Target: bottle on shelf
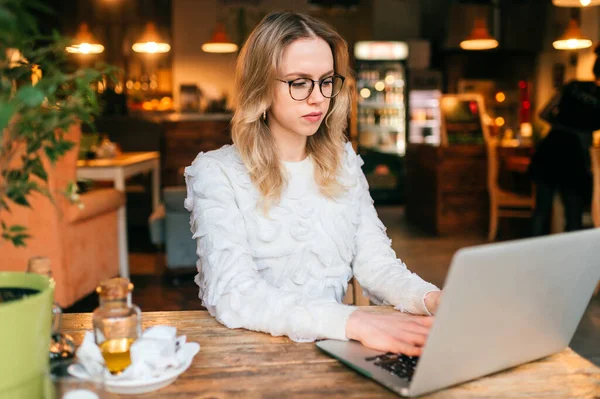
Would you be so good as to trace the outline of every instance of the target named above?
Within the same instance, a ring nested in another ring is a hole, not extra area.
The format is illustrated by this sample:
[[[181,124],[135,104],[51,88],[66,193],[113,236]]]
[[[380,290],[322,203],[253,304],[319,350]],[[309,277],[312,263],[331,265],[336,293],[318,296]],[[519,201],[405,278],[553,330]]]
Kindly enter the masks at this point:
[[[367,112],[366,122],[368,125],[372,125],[375,124],[375,119],[374,110],[372,109],[368,109],[366,110]]]
[[[376,109],[375,111],[374,109],[374,124],[376,125],[380,125],[381,121],[381,110]]]

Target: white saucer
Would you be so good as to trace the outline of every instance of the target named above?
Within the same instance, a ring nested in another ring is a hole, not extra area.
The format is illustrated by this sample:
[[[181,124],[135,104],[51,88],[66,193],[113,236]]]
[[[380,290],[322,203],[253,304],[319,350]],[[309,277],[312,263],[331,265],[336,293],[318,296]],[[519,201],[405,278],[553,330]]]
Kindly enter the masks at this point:
[[[190,367],[194,357],[200,349],[200,345],[195,342],[189,342],[184,344],[180,350],[184,350],[186,357],[185,361],[177,368],[169,368],[158,377],[145,380],[116,380],[106,379],[104,382],[105,389],[109,392],[119,394],[138,394],[151,392],[166,387],[172,383],[184,372]],[[92,379],[82,365],[75,363],[68,367],[68,373],[80,379],[87,380]]]

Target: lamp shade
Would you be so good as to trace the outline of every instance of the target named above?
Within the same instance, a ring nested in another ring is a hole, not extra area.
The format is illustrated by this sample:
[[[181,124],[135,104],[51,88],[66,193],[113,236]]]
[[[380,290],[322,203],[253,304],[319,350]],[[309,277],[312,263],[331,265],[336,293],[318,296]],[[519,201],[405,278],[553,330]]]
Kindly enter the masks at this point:
[[[563,36],[553,42],[553,48],[560,50],[574,50],[588,48],[592,46],[592,41],[584,36],[581,31],[576,20],[577,19],[572,18],[569,22],[568,27]]]
[[[89,30],[87,23],[82,23],[75,37],[75,43],[72,45],[67,47],[66,50],[67,52],[77,54],[98,54],[104,52],[104,46],[98,43],[93,36]]]
[[[166,53],[170,51],[171,47],[169,44],[162,40],[156,28],[156,24],[149,22],[151,23],[147,23],[146,27],[142,36],[137,42],[133,44],[132,48],[135,52],[152,54],[159,53]]]
[[[475,20],[474,26],[472,31],[467,38],[460,43],[460,47],[465,50],[487,50],[496,48],[499,44],[497,40],[489,33],[485,19],[479,18]]]
[[[214,31],[211,39],[207,42],[202,45],[202,49],[204,52],[215,53],[230,53],[234,52],[238,50],[238,46],[230,40],[225,30],[224,24],[218,23]]]
[[[553,5],[557,6],[558,7],[589,7],[596,6],[600,5],[600,0],[553,0]]]

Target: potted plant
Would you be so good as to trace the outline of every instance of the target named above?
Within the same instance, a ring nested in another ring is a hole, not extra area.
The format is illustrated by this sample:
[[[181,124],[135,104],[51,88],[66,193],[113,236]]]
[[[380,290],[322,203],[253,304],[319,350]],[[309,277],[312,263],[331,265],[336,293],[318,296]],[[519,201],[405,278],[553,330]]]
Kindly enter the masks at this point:
[[[4,245],[25,246],[32,233],[26,226],[6,224],[2,219],[13,207],[30,206],[28,199],[35,192],[51,198],[47,185],[48,175],[43,158],[48,159],[50,166],[74,146],[63,134],[75,123],[91,123],[93,115],[100,111],[94,86],[111,70],[107,69],[82,69],[71,66],[65,48],[70,42],[55,32],[50,35],[40,34],[34,14],[52,13],[42,2],[35,0],[1,0],[0,5],[0,254]],[[39,389],[41,380],[48,367],[48,351],[39,348],[48,348],[50,337],[50,310],[52,306],[54,283],[40,281],[41,276],[32,276],[21,273],[0,272],[0,351],[3,355],[0,364],[0,398],[37,397],[37,392],[27,391]],[[74,201],[77,197],[76,184],[72,181],[64,191]],[[24,290],[36,293],[20,298],[13,295]],[[12,301],[1,300],[12,295]]]
[[[34,191],[50,197],[46,185],[47,175],[42,162],[43,155],[53,164],[63,155],[72,148],[74,143],[65,139],[63,134],[73,123],[91,123],[93,115],[98,114],[99,108],[94,85],[110,72],[109,68],[99,69],[76,69],[70,65],[65,48],[70,42],[55,32],[50,37],[39,34],[32,10],[52,13],[43,3],[37,1],[5,0],[0,3],[0,82],[0,163],[0,230],[2,239],[17,246],[24,245],[30,234],[25,226],[9,226],[2,221],[2,213],[10,211],[11,206],[29,206],[28,198]],[[72,196],[76,195],[75,184],[71,182],[70,187],[65,187],[65,192]]]

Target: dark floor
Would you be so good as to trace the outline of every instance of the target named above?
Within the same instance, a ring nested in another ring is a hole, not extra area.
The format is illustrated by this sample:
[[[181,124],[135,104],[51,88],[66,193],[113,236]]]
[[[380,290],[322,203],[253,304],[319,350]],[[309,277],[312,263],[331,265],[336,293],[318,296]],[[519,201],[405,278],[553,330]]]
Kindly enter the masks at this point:
[[[411,270],[427,280],[439,286],[443,285],[452,256],[459,248],[485,243],[486,239],[483,234],[446,237],[437,237],[420,231],[409,225],[404,218],[403,208],[391,206],[378,208],[379,215],[388,229],[387,233],[392,240],[395,251]],[[198,298],[198,290],[193,281],[194,272],[180,276],[176,279],[165,271],[163,254],[159,252],[130,253],[131,279],[135,286],[132,300],[144,311],[179,310],[196,310],[203,309]],[[584,357],[600,366],[600,295],[592,299],[571,343],[571,347]],[[499,238],[505,240],[523,237],[527,234],[528,226],[522,221],[503,221],[500,225]],[[69,312],[90,312],[98,305],[95,293],[64,311]],[[134,241],[130,247],[148,247],[143,242],[138,244]],[[141,236],[136,234],[129,237]]]

